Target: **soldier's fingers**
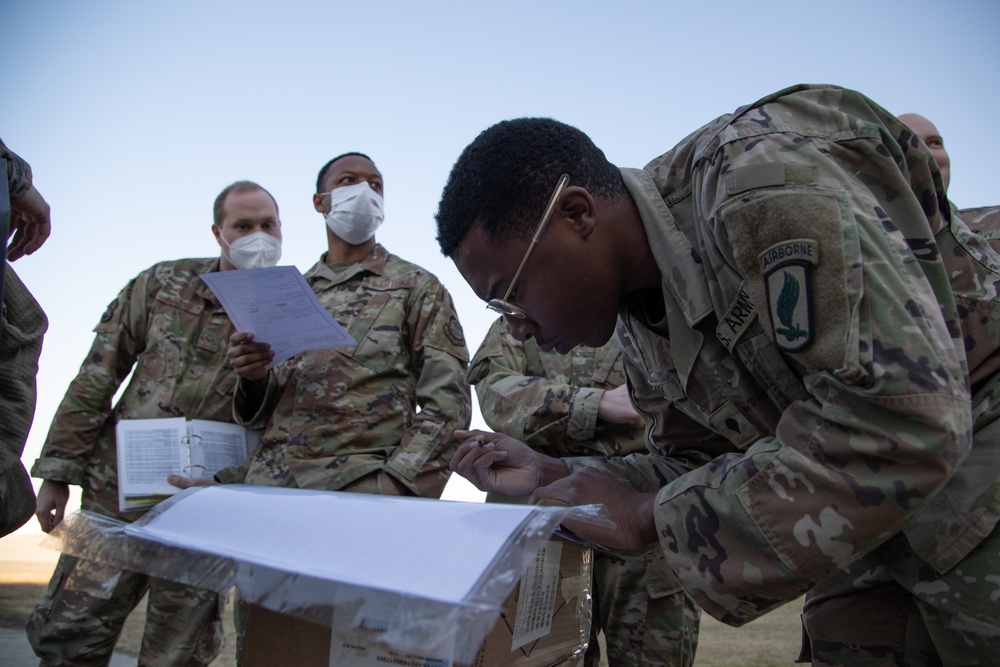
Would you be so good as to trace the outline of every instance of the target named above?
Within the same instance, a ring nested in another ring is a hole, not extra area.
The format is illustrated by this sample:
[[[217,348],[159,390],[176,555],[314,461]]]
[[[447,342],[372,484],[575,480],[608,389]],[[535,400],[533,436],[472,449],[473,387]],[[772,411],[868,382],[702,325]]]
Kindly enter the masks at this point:
[[[266,366],[274,356],[272,352],[268,351],[246,354],[242,354],[231,357],[231,364],[236,371],[242,369],[251,370],[258,368],[262,368]]]
[[[229,339],[229,343],[231,347],[236,347],[243,343],[248,343],[252,341],[254,336],[249,332],[234,332]]]
[[[483,470],[483,465],[488,469],[490,465],[489,461],[485,464],[477,464],[484,456],[492,452],[496,447],[489,443],[482,443],[478,438],[472,438],[461,445],[452,458],[450,466],[454,471],[458,472],[464,476],[474,475],[478,476],[479,471]]]
[[[454,437],[461,441],[465,441],[473,437],[478,436],[483,439],[492,434],[479,430],[468,430],[456,429],[454,432]]]
[[[552,484],[540,487],[533,491],[529,500],[529,504],[568,504],[568,494],[559,482],[564,480],[559,480]]]
[[[461,474],[470,468],[473,459],[469,456],[472,449],[478,445],[467,441],[460,445],[452,456],[449,465],[450,469]]]
[[[271,354],[270,347],[267,343],[246,343],[229,347],[227,354],[232,358]]]
[[[558,497],[549,495],[543,496],[537,498],[533,495],[529,501],[529,504],[544,506],[573,506],[568,500]]]
[[[492,444],[486,444],[479,448],[479,453],[472,462],[472,466],[476,469],[478,475],[484,478],[497,462],[506,457],[507,453],[503,451],[497,451]]]
[[[463,439],[452,458],[452,461],[459,462],[468,456],[470,452],[480,448],[484,444],[482,438],[474,435]],[[456,431],[456,437],[460,437],[458,435],[459,431]]]

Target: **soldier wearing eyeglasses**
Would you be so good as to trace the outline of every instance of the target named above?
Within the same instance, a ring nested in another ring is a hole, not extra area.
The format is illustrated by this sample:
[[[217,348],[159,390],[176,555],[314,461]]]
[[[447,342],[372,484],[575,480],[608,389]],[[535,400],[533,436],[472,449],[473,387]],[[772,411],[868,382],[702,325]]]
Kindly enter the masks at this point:
[[[1000,575],[1000,484],[995,469],[1000,447],[1000,298],[1000,257],[951,212],[941,173],[928,149],[894,116],[857,92],[830,86],[803,85],[780,91],[710,122],[641,169],[618,168],[579,130],[550,119],[515,119],[488,128],[459,156],[443,192],[437,216],[439,243],[477,294],[503,311],[517,340],[535,339],[542,349],[565,352],[577,345],[602,345],[616,330],[624,351],[631,397],[645,421],[650,454],[611,459],[547,457],[506,436],[466,431],[451,466],[491,493],[532,494],[532,502],[570,505],[604,503],[617,529],[573,521],[568,527],[591,540],[624,550],[657,545],[679,580],[709,614],[738,626],[806,593],[802,660],[817,664],[990,664],[1000,646],[1000,621],[995,611]]]

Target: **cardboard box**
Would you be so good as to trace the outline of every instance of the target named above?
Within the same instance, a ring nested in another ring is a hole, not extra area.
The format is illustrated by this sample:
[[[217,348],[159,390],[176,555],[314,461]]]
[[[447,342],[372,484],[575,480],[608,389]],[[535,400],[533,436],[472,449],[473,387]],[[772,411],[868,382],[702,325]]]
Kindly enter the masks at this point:
[[[340,627],[334,614],[333,628],[305,621],[251,604],[247,620],[246,641],[241,664],[245,667],[325,667],[329,665],[359,667],[513,667],[547,667],[553,665],[574,665],[580,662],[590,634],[591,616],[590,597],[591,575],[591,552],[575,543],[556,538],[548,541],[503,603],[499,616],[471,664],[456,663],[447,658],[431,658],[397,653],[380,641],[378,631]],[[367,619],[366,627],[379,627],[392,623],[392,619]]]

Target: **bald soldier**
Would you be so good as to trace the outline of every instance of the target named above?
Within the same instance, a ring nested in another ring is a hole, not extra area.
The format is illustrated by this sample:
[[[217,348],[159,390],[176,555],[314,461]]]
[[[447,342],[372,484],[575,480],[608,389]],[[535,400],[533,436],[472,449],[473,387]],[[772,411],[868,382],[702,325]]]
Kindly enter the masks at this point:
[[[1000,257],[952,214],[934,157],[897,118],[854,90],[803,84],[775,93],[708,123],[641,169],[618,168],[579,130],[550,119],[515,119],[489,127],[461,153],[445,186],[437,214],[439,243],[478,296],[505,315],[516,338],[565,353],[577,345],[602,345],[616,330],[624,351],[631,398],[645,419],[650,454],[611,459],[548,457],[507,436],[467,431],[451,465],[485,491],[532,495],[533,502],[564,505],[602,502],[618,528],[572,521],[569,528],[615,549],[658,547],[678,578],[708,614],[737,626],[805,593],[803,659],[817,665],[990,664],[1000,647],[996,599],[1000,592],[1000,488],[995,463],[1000,453],[1000,298]]]
[[[946,193],[950,185],[951,165],[950,158],[945,147],[944,139],[934,123],[919,114],[908,113],[898,116],[930,150],[942,174]],[[996,245],[1000,236],[1000,206],[995,205],[970,208],[956,209],[959,216],[972,230],[979,233]]]

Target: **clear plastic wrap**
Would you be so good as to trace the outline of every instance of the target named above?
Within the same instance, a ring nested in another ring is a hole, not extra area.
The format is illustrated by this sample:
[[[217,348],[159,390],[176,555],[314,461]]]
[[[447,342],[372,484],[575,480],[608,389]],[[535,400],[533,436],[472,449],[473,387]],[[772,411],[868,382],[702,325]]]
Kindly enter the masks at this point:
[[[235,585],[242,600],[275,612],[341,631],[363,631],[397,652],[470,663],[500,616],[501,607],[535,557],[566,518],[604,523],[599,506],[567,507],[493,505],[342,493],[228,485],[190,489],[164,501],[132,525],[84,511],[71,516],[53,533],[64,552],[105,566],[131,570],[222,593]],[[582,563],[575,576],[559,582],[567,604],[579,606],[572,613],[581,620],[580,651],[585,647],[590,624],[590,549],[578,549]],[[96,593],[100,587],[100,577],[91,577]]]

